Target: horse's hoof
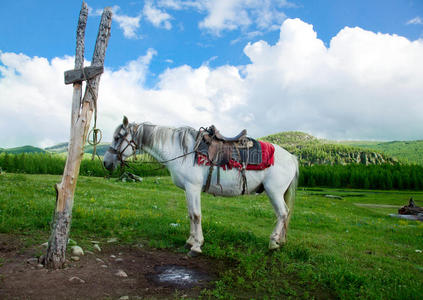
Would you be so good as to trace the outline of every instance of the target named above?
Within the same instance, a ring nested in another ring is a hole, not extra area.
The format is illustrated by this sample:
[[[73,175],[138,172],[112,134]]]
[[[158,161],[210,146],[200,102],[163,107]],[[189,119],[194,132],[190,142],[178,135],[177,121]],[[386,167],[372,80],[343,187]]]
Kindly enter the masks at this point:
[[[273,240],[270,240],[269,245],[269,250],[275,250],[280,248],[280,244],[277,242]]]
[[[188,257],[192,258],[197,257],[201,255],[201,252],[197,252],[197,251],[190,250],[187,255]]]
[[[184,248],[190,250],[192,247],[192,245],[188,243],[185,243]]]

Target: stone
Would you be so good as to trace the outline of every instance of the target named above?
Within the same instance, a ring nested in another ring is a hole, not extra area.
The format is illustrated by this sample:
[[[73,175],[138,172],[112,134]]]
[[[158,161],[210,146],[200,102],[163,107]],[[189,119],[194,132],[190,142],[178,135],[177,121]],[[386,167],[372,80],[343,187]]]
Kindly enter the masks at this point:
[[[108,266],[104,264],[100,266],[103,268],[108,268]]]
[[[71,260],[75,261],[79,261],[80,259],[80,257],[78,256],[71,256]]]
[[[26,263],[27,262],[29,264],[33,265],[38,264],[38,258],[34,257],[35,258],[31,258],[27,259]]]
[[[122,296],[118,299],[121,300],[129,300],[129,296]]]
[[[100,263],[103,263],[104,265],[104,261],[102,259],[98,258],[96,258],[96,261]]]
[[[129,276],[122,270],[118,270],[114,275],[118,277],[126,278]]]
[[[101,242],[97,241],[93,240],[93,241],[90,242],[94,244],[99,244]]]
[[[117,258],[116,257],[115,262],[120,263],[124,262],[123,261],[123,259],[121,258]]]
[[[69,281],[73,283],[84,283],[86,282],[82,279],[78,277],[74,276],[70,278],[69,277]]]
[[[44,267],[44,265],[42,264],[38,264],[37,263],[36,268],[41,269],[45,268]]]
[[[79,256],[84,255],[84,253],[83,249],[79,246],[73,246],[71,247],[72,255],[75,256]]]
[[[110,255],[110,258],[116,258],[116,256],[114,255]]]
[[[118,241],[118,239],[116,238],[111,238],[107,240],[107,243],[114,243]]]
[[[94,244],[93,247],[93,248],[99,252],[101,252],[101,249],[99,245],[98,244]]]

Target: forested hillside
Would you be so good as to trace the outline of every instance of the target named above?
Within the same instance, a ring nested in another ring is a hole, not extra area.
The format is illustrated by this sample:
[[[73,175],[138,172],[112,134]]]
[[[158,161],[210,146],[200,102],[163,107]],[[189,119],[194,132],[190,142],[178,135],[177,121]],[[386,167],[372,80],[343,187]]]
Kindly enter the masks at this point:
[[[283,132],[263,137],[262,140],[277,144],[294,154],[299,158],[301,165],[307,166],[325,164],[333,165],[338,164],[342,165],[354,163],[367,165],[376,164],[394,164],[399,163],[397,159],[387,155],[377,150],[364,149],[359,147],[340,144],[320,139],[306,133],[295,131],[291,132]]]
[[[40,148],[35,147],[27,145],[25,146],[12,148],[8,148],[6,149],[0,148],[0,152],[6,152],[11,154],[30,153],[42,153],[46,152],[46,151]]]
[[[387,154],[388,155],[398,158],[402,162],[411,163],[415,163],[423,165],[423,140],[418,140],[414,141],[400,141],[380,142],[358,141],[341,141],[337,143],[339,144],[348,145],[366,149],[373,149]]]

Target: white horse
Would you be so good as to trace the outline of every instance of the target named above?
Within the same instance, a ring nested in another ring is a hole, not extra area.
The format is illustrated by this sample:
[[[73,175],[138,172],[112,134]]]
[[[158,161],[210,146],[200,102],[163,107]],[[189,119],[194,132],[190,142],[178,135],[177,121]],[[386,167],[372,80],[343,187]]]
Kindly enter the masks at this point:
[[[195,155],[193,152],[198,131],[190,127],[172,128],[143,123],[139,124],[131,123],[124,117],[123,124],[119,125],[115,131],[112,144],[104,156],[103,163],[108,170],[113,170],[117,165],[122,163],[138,149],[148,153],[168,168],[174,184],[185,191],[190,221],[190,235],[186,242],[190,250],[189,255],[194,256],[200,254],[204,241],[201,223],[201,195],[202,189],[206,184],[209,170],[209,166],[194,164]],[[278,145],[274,145],[275,149],[274,156],[274,165],[259,171],[246,171],[247,187],[247,193],[252,193],[264,189],[271,201],[277,217],[277,223],[270,237],[269,250],[278,249],[286,240],[286,236],[289,220],[293,209],[296,188],[299,171],[297,158]],[[237,196],[242,194],[242,182],[240,172],[237,168],[220,172],[220,185],[217,184],[217,171],[215,167],[208,193],[221,196]]]

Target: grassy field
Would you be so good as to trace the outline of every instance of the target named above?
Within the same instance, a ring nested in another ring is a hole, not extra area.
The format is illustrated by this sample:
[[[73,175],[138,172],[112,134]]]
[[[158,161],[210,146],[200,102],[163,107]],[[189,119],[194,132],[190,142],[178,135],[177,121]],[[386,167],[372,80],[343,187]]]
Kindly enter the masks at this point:
[[[396,209],[373,206],[362,207],[355,204],[383,204],[402,206],[412,195],[418,205],[423,206],[423,192],[358,190],[312,189],[299,189],[286,247],[270,254],[267,249],[270,234],[275,222],[274,213],[265,195],[225,198],[203,195],[203,229],[206,242],[203,248],[204,256],[224,261],[228,268],[221,273],[214,289],[203,291],[204,297],[233,298],[309,298],[415,299],[419,299],[423,293],[423,254],[415,250],[423,250],[423,223],[401,220],[388,217],[388,213],[395,213]],[[143,243],[153,248],[165,248],[178,252],[186,251],[183,247],[189,231],[184,193],[172,185],[169,177],[146,177],[142,183],[124,183],[111,179],[80,177],[75,200],[71,237],[84,247],[89,249],[92,239],[103,241],[110,237],[117,237],[124,244]],[[49,232],[49,226],[54,208],[55,196],[53,185],[59,181],[60,176],[42,175],[0,174],[0,232],[18,235],[26,240],[27,245],[45,242]],[[328,194],[342,197],[342,199],[328,198]]]

